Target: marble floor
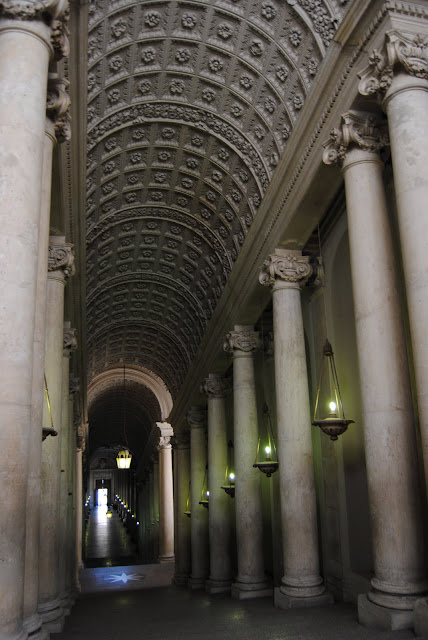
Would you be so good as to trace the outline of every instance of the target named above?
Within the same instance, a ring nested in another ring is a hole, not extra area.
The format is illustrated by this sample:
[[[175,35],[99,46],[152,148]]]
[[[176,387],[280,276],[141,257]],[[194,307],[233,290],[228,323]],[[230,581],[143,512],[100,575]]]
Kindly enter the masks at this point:
[[[172,585],[174,563],[143,565],[129,563],[135,556],[135,550],[117,514],[106,523],[101,510],[92,512],[87,533],[87,560],[99,562],[95,568],[84,568],[80,576],[82,592],[66,621],[63,633],[53,635],[54,640],[122,640],[126,637],[137,640],[416,640],[412,631],[385,632],[364,628],[358,624],[355,605],[337,603],[326,608],[286,611],[274,608],[271,598],[241,601],[232,600],[227,594],[212,595]],[[127,561],[121,565],[113,564],[122,558]],[[101,555],[104,551],[108,554],[104,559]]]
[[[112,510],[112,517],[108,518],[106,514],[107,510],[107,506],[95,507],[91,511],[85,532],[84,549],[85,555],[84,562],[86,567],[109,567],[140,564],[135,544],[133,542],[116,510]]]

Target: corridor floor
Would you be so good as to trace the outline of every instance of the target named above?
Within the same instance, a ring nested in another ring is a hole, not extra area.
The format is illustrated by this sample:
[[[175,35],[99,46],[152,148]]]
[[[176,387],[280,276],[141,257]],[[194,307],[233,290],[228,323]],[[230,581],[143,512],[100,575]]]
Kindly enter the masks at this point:
[[[126,637],[132,640],[416,640],[412,631],[385,632],[366,629],[358,624],[354,605],[340,603],[320,609],[286,611],[274,608],[271,598],[242,601],[233,600],[226,594],[210,596],[203,592],[176,587],[171,584],[174,571],[173,563],[144,565],[131,563],[136,561],[136,551],[116,511],[111,519],[105,518],[106,507],[92,510],[86,533],[86,567],[80,574],[82,592],[66,621],[64,631],[53,636],[54,640],[122,640]]]

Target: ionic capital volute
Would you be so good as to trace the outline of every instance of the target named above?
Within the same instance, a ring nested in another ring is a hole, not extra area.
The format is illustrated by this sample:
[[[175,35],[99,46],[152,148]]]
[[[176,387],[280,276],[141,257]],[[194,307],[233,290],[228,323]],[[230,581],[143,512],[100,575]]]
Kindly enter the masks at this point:
[[[381,150],[389,145],[388,131],[386,121],[375,116],[368,114],[353,112],[348,112],[342,115],[342,120],[340,128],[335,128],[331,131],[329,140],[324,143],[323,162],[328,165],[335,164],[341,166],[345,160],[346,154],[350,148],[356,148],[373,153],[379,153]]]
[[[62,272],[63,277],[70,277],[74,275],[75,271],[73,245],[65,242],[60,238],[53,236],[50,239],[48,258],[48,272]]]
[[[48,79],[47,102],[46,109],[47,117],[53,122],[56,139],[59,143],[70,139],[70,98],[68,92],[68,80],[61,78],[55,73],[50,73]]]
[[[225,398],[230,391],[232,387],[231,380],[220,375],[211,374],[203,382],[200,388],[201,393],[203,393],[209,397],[207,398]]]
[[[269,286],[273,286],[278,282],[285,283],[294,287],[301,287],[308,282],[309,278],[313,275],[313,268],[311,265],[309,256],[303,256],[301,252],[297,250],[285,249],[277,249],[263,264],[259,277],[259,281],[262,285]]]
[[[196,429],[205,428],[207,425],[207,413],[206,409],[195,407],[193,407],[187,412],[186,417],[187,421],[191,429]]]
[[[69,327],[64,327],[63,340],[63,355],[66,357],[70,357],[72,352],[76,351],[78,345],[77,338],[77,330]]]
[[[224,351],[229,353],[240,352],[244,354],[251,355],[259,349],[261,345],[261,341],[259,333],[250,329],[233,330],[225,335],[223,347]]]
[[[391,84],[396,71],[404,72],[416,78],[428,80],[428,37],[419,33],[411,33],[394,30],[387,33],[385,43],[381,50],[374,50],[370,56],[368,66],[358,74],[360,78],[359,87],[359,92],[365,96],[375,95],[382,99]]]

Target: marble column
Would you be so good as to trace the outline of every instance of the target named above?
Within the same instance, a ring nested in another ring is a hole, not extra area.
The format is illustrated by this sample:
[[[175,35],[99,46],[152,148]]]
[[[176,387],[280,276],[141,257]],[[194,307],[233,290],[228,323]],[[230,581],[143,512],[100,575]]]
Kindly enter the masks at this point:
[[[159,454],[159,558],[160,562],[170,561],[174,561],[174,519],[173,496],[172,448],[171,441],[173,434],[173,430],[170,424],[165,422],[161,423],[158,421],[157,426],[160,432],[160,437],[158,446]],[[150,518],[150,508],[148,514]]]
[[[231,548],[230,496],[221,488],[225,481],[225,472],[228,464],[227,455],[227,429],[225,399],[227,394],[231,389],[230,381],[219,375],[210,374],[201,387],[201,391],[207,395],[208,409],[208,484],[210,493],[209,498],[209,538],[210,560],[210,575],[205,587],[207,593],[217,593],[230,591],[232,579]]]
[[[83,567],[82,555],[83,545],[83,505],[84,501],[83,490],[83,452],[85,448],[85,444],[84,431],[81,424],[77,428],[75,457],[76,471],[76,540],[75,583],[77,591],[80,591],[80,583],[79,572]]]
[[[74,599],[74,592],[70,570],[72,547],[72,537],[71,532],[73,527],[71,510],[72,500],[71,482],[72,478],[72,468],[74,461],[74,446],[71,450],[71,437],[73,433],[70,416],[69,387],[69,377],[70,359],[72,352],[77,349],[77,341],[76,330],[70,327],[70,322],[65,322],[64,326],[62,370],[62,393],[61,438],[61,464],[60,487],[59,534],[59,562],[58,566],[60,599],[65,615],[69,615]]]
[[[175,555],[176,561],[175,566],[174,583],[179,586],[186,585],[190,576],[191,570],[191,543],[190,518],[184,514],[188,507],[189,486],[190,478],[190,436],[189,431],[184,431],[175,435],[173,441],[175,485]]]
[[[277,449],[279,465],[284,572],[280,587],[275,589],[275,605],[281,608],[288,608],[318,606],[330,603],[333,599],[324,586],[319,567],[316,500],[309,398],[303,323],[300,294],[301,289],[312,273],[308,257],[303,257],[300,251],[279,248],[265,261],[259,279],[261,283],[272,287],[273,303],[273,324],[275,347],[274,353],[277,418]]]
[[[0,221],[0,297],[4,302],[0,309],[0,351],[2,355],[2,369],[0,389],[0,449],[4,458],[0,475],[3,496],[0,535],[2,542],[2,568],[0,574],[0,626],[3,638],[27,638],[28,629],[23,628],[23,614],[33,629],[29,616],[34,615],[34,594],[27,592],[24,606],[24,576],[27,490],[32,491],[36,487],[38,470],[33,464],[28,467],[32,428],[31,413],[33,394],[33,362],[42,187],[44,164],[47,81],[49,60],[52,55],[51,32],[46,16],[57,18],[64,8],[64,3],[55,1],[43,3],[29,2],[22,4],[6,0],[0,7],[0,136],[2,141],[0,153],[0,190],[1,194]],[[30,526],[34,528],[34,518]],[[34,575],[29,579],[34,583]]]
[[[258,424],[254,366],[253,355],[261,346],[259,335],[251,326],[236,325],[234,330],[226,335],[224,350],[233,354],[233,381],[234,425],[235,501],[238,574],[232,586],[232,596],[239,599],[269,596],[272,592],[267,583],[264,567],[261,480],[260,471],[253,467],[258,441]]]
[[[428,235],[428,219],[426,211],[428,197],[428,30],[425,24],[425,32],[416,34],[392,31],[387,34],[384,51],[374,52],[370,58],[370,64],[361,74],[360,92],[364,95],[378,94],[387,115],[394,176],[394,182],[406,291],[415,373],[417,399],[427,490],[428,486],[428,353],[426,333],[426,324],[428,316],[428,265],[426,239]],[[420,29],[424,27],[421,20]]]
[[[58,433],[57,437],[48,437],[43,444],[42,461],[40,506],[41,510],[39,552],[39,602],[38,611],[42,618],[44,627],[50,632],[58,632],[62,630],[64,622],[64,614],[60,599],[60,588],[58,571],[60,547],[60,492],[62,421],[62,379],[64,290],[67,277],[74,274],[74,255],[70,244],[65,243],[65,237],[51,235],[49,249],[47,296],[45,366],[45,371],[51,411],[45,402],[43,421],[44,427],[51,428],[51,422]]]
[[[192,589],[204,589],[209,572],[208,512],[206,508],[199,504],[203,487],[207,464],[206,429],[207,421],[206,410],[193,408],[187,413],[187,422],[190,427],[190,468],[191,490],[191,575],[187,585]]]
[[[72,470],[72,478],[71,483],[72,499],[70,507],[71,511],[70,522],[70,530],[69,534],[71,539],[70,564],[69,568],[70,576],[70,581],[75,599],[80,592],[80,581],[76,580],[78,576],[78,569],[76,559],[76,555],[77,537],[76,539],[77,526],[78,500],[81,500],[77,493],[76,437],[78,426],[76,419],[76,407],[78,400],[80,389],[80,383],[78,378],[71,372],[69,377],[70,419],[71,423],[70,436],[70,443],[69,447]]]
[[[374,571],[371,592],[358,598],[359,621],[364,624],[394,629],[412,626],[415,600],[427,591],[428,584],[425,578],[423,534],[421,520],[420,489],[418,481],[416,441],[406,348],[397,283],[394,254],[382,179],[382,165],[378,152],[385,143],[386,134],[383,123],[360,113],[347,113],[342,118],[342,128],[333,132],[331,142],[327,144],[324,158],[327,163],[338,161],[343,167],[348,218],[351,265],[363,410],[366,461],[373,541]]]
[[[159,482],[160,478],[159,463],[159,456],[154,454],[152,458],[153,466],[153,495],[154,517],[154,541],[153,558],[157,560],[159,556],[160,522],[160,491]]]

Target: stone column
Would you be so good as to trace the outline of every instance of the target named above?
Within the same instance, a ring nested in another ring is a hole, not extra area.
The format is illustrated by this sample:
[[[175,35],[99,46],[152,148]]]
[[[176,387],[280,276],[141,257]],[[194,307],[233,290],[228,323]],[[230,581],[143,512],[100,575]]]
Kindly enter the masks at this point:
[[[361,623],[394,629],[412,626],[414,601],[427,590],[424,563],[424,546],[419,499],[416,441],[406,348],[396,279],[394,255],[382,179],[382,166],[378,151],[385,143],[385,132],[382,124],[363,114],[348,113],[343,116],[342,128],[333,132],[324,157],[327,164],[336,160],[343,164],[348,218],[352,279],[356,321],[357,343],[362,393],[366,462],[373,539],[374,573],[371,592],[359,597],[359,618]]]
[[[38,469],[33,459],[28,468],[32,428],[31,413],[33,394],[33,362],[42,187],[44,164],[47,81],[49,60],[52,55],[51,30],[47,18],[57,18],[63,10],[65,3],[55,0],[41,4],[32,1],[22,4],[6,0],[0,7],[0,134],[2,141],[0,153],[0,190],[1,194],[0,221],[0,297],[4,302],[0,309],[0,351],[2,355],[2,371],[0,389],[0,447],[3,457],[1,480],[3,497],[0,537],[2,544],[2,569],[0,573],[0,626],[3,638],[26,639],[28,630],[22,628],[24,612],[31,631],[36,631],[30,617],[34,615],[34,580],[36,568],[27,578],[26,602],[24,606],[24,564],[26,556],[26,523],[27,481],[29,491],[37,491]],[[36,525],[34,514],[29,514],[30,536]]]
[[[193,408],[187,413],[187,421],[190,427],[190,466],[191,490],[191,575],[187,585],[192,589],[204,589],[209,571],[208,513],[206,509],[200,504],[207,464],[206,437],[206,410]]]
[[[274,356],[278,439],[277,446],[280,480],[284,573],[280,587],[275,589],[275,605],[281,608],[320,606],[332,602],[332,596],[326,592],[319,568],[316,500],[309,399],[303,324],[300,295],[301,288],[313,272],[308,259],[297,250],[277,249],[264,264],[259,278],[261,283],[272,287],[273,299],[273,323],[275,346]]]
[[[71,579],[70,562],[72,535],[72,523],[70,506],[72,502],[71,481],[71,468],[74,462],[74,448],[70,449],[72,429],[69,411],[69,369],[71,353],[77,349],[77,341],[76,330],[70,327],[70,322],[64,323],[63,342],[62,377],[62,393],[61,438],[61,464],[60,487],[59,530],[59,562],[58,566],[60,599],[65,615],[69,615],[74,599],[74,591]]]
[[[159,560],[162,562],[174,560],[174,520],[173,497],[172,453],[171,439],[173,435],[173,430],[170,424],[165,422],[163,423],[158,422],[157,425],[161,434],[158,445],[159,455]],[[150,518],[150,508],[148,514]]]
[[[205,588],[208,593],[217,593],[230,591],[232,579],[231,547],[230,498],[221,487],[225,481],[225,473],[227,466],[227,428],[225,406],[225,398],[231,388],[230,381],[219,375],[210,374],[201,387],[201,391],[207,395],[208,399],[208,484],[210,493],[209,500],[209,537],[210,559],[210,576]]]
[[[76,456],[75,460],[76,466],[76,560],[75,565],[76,573],[75,578],[76,590],[80,591],[80,585],[79,572],[83,567],[82,555],[83,535],[83,504],[84,500],[83,491],[83,453],[85,446],[84,429],[83,431],[82,425],[79,425],[76,438]]]
[[[154,516],[154,541],[153,558],[156,559],[159,557],[160,519],[160,499],[159,482],[160,478],[159,463],[159,455],[153,455],[153,494]]]
[[[80,581],[76,580],[78,576],[78,569],[76,559],[77,552],[76,551],[77,540],[76,536],[77,530],[77,524],[78,502],[80,498],[77,493],[76,437],[78,426],[78,422],[76,422],[76,407],[80,390],[80,383],[78,378],[71,372],[69,377],[70,419],[71,423],[70,434],[70,459],[72,477],[71,483],[72,499],[70,507],[71,511],[70,522],[71,522],[69,535],[71,539],[70,564],[69,569],[72,588],[75,598],[80,592]]]
[[[428,38],[428,31],[425,24],[425,33],[415,34],[392,31],[387,34],[385,47],[382,52],[376,51],[369,58],[370,64],[361,74],[360,92],[364,95],[377,94],[383,101],[383,106],[387,114],[394,175],[394,181],[410,327],[415,373],[416,389],[425,471],[426,485],[428,491],[428,350],[426,346],[426,324],[428,316],[428,270],[426,240],[428,236],[428,219],[426,210],[428,199]]]
[[[189,493],[190,471],[190,435],[188,430],[175,435],[173,440],[174,460],[175,486],[175,555],[176,561],[175,568],[174,583],[181,586],[187,584],[191,571],[191,543],[190,518],[184,514],[188,507],[187,502]]]
[[[234,440],[235,485],[236,533],[237,544],[238,574],[232,586],[232,596],[240,599],[267,596],[272,595],[272,589],[268,587],[264,569],[262,507],[260,471],[252,466],[256,454],[258,441],[258,425],[253,354],[261,345],[259,334],[250,326],[236,325],[234,331],[227,334],[224,346],[225,351],[233,353]]]
[[[43,419],[44,427],[50,428],[52,419],[54,428],[59,434],[55,437],[49,437],[44,441],[42,457],[41,492],[40,506],[41,510],[39,552],[39,604],[38,609],[46,629],[50,632],[58,632],[62,630],[64,622],[64,615],[60,600],[59,566],[60,540],[60,496],[62,417],[62,377],[64,292],[66,277],[74,274],[74,257],[71,245],[66,243],[64,237],[51,235],[49,249],[47,297],[45,371],[50,403],[51,414],[46,403]]]

